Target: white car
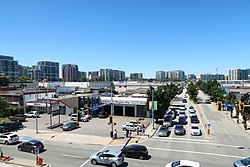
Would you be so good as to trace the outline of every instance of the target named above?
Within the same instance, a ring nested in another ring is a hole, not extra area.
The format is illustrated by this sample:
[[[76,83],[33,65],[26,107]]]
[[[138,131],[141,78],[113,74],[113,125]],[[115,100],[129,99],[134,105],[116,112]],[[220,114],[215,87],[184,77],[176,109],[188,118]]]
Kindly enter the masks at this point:
[[[24,115],[29,118],[34,118],[37,117],[35,116],[40,117],[40,115],[38,111],[30,111],[24,114]]]
[[[185,167],[183,166],[192,167],[200,167],[200,166],[199,162],[192,161],[188,160],[179,160],[181,161],[177,161],[169,163],[164,167]]]
[[[250,157],[248,157],[244,159],[236,160],[234,163],[234,167],[249,167],[250,165]]]
[[[6,144],[6,145],[19,142],[19,136],[17,134],[11,133],[7,132],[9,133],[0,134],[0,143]]]
[[[189,113],[191,114],[195,114],[196,112],[196,110],[191,108],[190,110],[189,108]]]
[[[196,136],[200,136],[201,135],[201,131],[198,125],[196,124],[191,124],[191,126],[190,131],[191,135]]]
[[[132,120],[131,120],[122,125],[122,130],[137,131],[135,130],[141,129],[145,126],[139,122]]]

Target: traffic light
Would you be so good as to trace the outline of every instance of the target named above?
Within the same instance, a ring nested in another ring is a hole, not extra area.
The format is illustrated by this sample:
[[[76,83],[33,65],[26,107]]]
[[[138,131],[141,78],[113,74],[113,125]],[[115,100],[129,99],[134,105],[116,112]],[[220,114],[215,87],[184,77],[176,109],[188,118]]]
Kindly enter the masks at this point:
[[[113,118],[110,114],[109,119],[109,124],[112,124],[113,122]]]
[[[217,101],[217,107],[218,111],[222,111],[222,102],[221,101]]]
[[[244,102],[240,102],[239,105],[239,109],[240,111],[244,111]]]

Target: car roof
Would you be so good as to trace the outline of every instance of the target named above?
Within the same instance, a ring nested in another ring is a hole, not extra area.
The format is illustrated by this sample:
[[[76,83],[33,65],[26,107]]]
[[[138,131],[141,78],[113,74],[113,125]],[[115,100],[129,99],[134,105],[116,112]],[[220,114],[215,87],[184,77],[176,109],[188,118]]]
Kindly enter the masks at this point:
[[[200,167],[200,166],[199,162],[192,161],[188,160],[180,160],[180,164],[183,165],[188,165],[194,167]]]
[[[8,132],[6,133],[0,134],[3,135],[8,136],[15,135],[15,133]]]
[[[118,156],[121,152],[122,151],[110,150],[106,150],[102,152],[105,153],[106,153]]]
[[[30,140],[27,142],[35,144],[36,143],[40,143],[40,141],[38,140]]]
[[[191,127],[199,127],[199,125],[197,124],[191,124]]]
[[[146,147],[142,145],[134,144],[128,146],[126,147],[132,148],[136,150],[146,149]]]

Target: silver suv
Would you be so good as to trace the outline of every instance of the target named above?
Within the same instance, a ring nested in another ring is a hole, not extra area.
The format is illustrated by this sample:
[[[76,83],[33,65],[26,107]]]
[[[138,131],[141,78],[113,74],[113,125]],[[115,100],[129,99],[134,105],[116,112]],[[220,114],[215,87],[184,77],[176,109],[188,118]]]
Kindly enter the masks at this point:
[[[111,165],[111,167],[115,167],[119,166],[124,163],[124,158],[121,153],[121,151],[109,150],[104,150],[106,151],[102,151],[94,153],[90,156],[90,158],[91,164],[96,165],[96,164],[100,164]]]
[[[6,144],[6,145],[14,143],[19,142],[19,136],[17,134],[11,133],[3,133],[5,134],[0,134],[0,143]]]

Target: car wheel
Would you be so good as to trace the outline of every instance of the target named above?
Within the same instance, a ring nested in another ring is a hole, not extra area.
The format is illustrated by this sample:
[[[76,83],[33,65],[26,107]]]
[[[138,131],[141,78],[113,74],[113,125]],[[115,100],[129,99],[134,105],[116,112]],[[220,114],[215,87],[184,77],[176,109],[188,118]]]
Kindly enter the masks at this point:
[[[91,162],[91,164],[96,165],[97,163],[98,162],[94,159],[92,159]]]
[[[121,129],[124,131],[127,129],[125,128]]]
[[[21,147],[18,147],[18,150],[21,151],[22,151]]]
[[[117,167],[117,164],[114,162],[112,162],[111,165],[111,167]]]
[[[141,155],[140,157],[139,155],[139,159],[142,160],[145,158]]]
[[[5,141],[5,145],[8,145],[10,143],[7,141]]]
[[[32,149],[31,148],[30,153],[34,154],[34,149]]]

